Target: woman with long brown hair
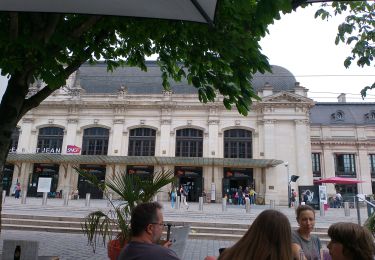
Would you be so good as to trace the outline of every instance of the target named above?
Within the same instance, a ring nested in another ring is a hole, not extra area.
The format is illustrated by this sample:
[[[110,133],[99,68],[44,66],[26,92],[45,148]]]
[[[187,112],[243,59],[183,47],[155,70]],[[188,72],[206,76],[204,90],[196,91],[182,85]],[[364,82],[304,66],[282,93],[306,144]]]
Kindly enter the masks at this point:
[[[321,243],[319,237],[310,233],[314,230],[315,222],[315,213],[314,209],[310,206],[306,205],[302,205],[297,208],[296,213],[296,218],[299,225],[299,229],[292,231],[292,241],[293,259],[301,259],[301,255],[303,254],[304,258],[308,260],[318,260],[322,259],[321,252]]]
[[[218,260],[255,260],[253,259],[262,260],[288,260],[292,259],[291,242],[291,227],[288,218],[281,212],[274,210],[265,210],[255,219],[250,228],[246,233],[236,244],[229,248],[225,249],[219,257]]]

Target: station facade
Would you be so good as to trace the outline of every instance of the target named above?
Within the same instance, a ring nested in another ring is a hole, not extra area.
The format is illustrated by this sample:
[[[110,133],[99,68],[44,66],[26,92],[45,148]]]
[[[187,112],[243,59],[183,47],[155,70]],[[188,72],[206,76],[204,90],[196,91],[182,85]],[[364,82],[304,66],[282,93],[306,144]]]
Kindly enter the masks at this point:
[[[262,99],[254,102],[247,117],[240,115],[235,108],[228,110],[223,106],[221,95],[212,103],[203,104],[199,102],[196,89],[184,82],[180,83],[171,82],[171,91],[163,91],[161,83],[160,70],[155,62],[147,62],[148,72],[143,72],[136,68],[127,67],[118,69],[112,73],[107,72],[105,64],[83,65],[67,82],[66,86],[56,92],[22,118],[12,136],[12,144],[4,172],[4,187],[10,194],[17,181],[21,183],[22,191],[26,191],[28,196],[41,196],[37,191],[39,177],[51,178],[51,192],[58,193],[65,191],[70,193],[77,189],[81,198],[88,192],[94,198],[102,198],[103,194],[76,173],[73,167],[83,168],[103,181],[119,174],[137,174],[143,178],[152,178],[154,172],[163,169],[171,169],[178,177],[179,183],[189,187],[189,201],[196,201],[203,192],[210,194],[212,200],[219,202],[224,195],[230,196],[240,187],[254,187],[257,195],[268,203],[270,199],[286,205],[288,190],[288,175],[299,175],[298,181],[293,186],[312,185],[314,179],[335,176],[353,177],[366,181],[352,188],[344,187],[349,192],[356,188],[356,192],[372,194],[372,179],[375,175],[375,113],[369,103],[317,103],[307,97],[308,90],[300,85],[289,71],[279,66],[273,66],[273,73],[255,74],[253,81],[254,88]],[[37,82],[30,89],[30,96],[44,86],[43,82]],[[166,200],[170,187],[165,187],[161,197]],[[329,193],[334,193],[336,188],[327,186]]]

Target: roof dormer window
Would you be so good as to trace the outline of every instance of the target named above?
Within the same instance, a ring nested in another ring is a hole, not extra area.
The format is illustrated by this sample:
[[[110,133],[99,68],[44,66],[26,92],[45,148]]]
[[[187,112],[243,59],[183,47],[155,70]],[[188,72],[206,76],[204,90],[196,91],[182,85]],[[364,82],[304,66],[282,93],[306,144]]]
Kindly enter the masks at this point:
[[[337,111],[331,115],[332,120],[335,121],[344,121],[345,117],[345,115],[343,111],[339,110]]]
[[[371,110],[369,113],[365,114],[365,118],[366,120],[371,122],[375,122],[375,110]]]

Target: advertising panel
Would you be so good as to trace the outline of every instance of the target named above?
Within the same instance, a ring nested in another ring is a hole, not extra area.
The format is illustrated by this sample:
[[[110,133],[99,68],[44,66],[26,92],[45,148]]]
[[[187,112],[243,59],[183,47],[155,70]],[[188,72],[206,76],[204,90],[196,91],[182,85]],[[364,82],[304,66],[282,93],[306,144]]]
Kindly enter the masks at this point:
[[[305,202],[306,205],[309,205],[313,207],[314,209],[319,210],[320,206],[319,208],[319,187],[317,186],[312,185],[310,186],[300,186],[298,187],[300,198],[299,198],[301,203],[304,202]]]

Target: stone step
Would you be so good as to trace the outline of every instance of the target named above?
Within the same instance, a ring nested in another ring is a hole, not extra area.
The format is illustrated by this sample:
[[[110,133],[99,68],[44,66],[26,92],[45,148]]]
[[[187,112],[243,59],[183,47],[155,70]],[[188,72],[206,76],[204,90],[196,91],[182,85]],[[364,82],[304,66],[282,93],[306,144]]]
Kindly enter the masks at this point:
[[[2,214],[2,225],[3,229],[19,230],[40,231],[62,233],[82,233],[81,226],[84,220],[83,218],[74,217],[70,217],[26,215],[22,215]],[[196,221],[176,221],[169,220],[164,221],[170,223],[174,226],[180,226],[191,225],[191,231],[188,238],[195,239],[226,240],[236,241],[242,237],[251,225],[230,223],[204,223]],[[316,228],[313,233],[321,238],[322,243],[328,243],[329,239],[327,233],[327,228],[321,228]],[[298,227],[292,227],[295,229]]]

